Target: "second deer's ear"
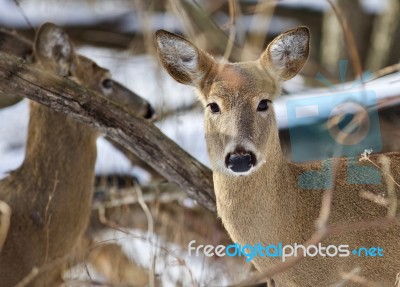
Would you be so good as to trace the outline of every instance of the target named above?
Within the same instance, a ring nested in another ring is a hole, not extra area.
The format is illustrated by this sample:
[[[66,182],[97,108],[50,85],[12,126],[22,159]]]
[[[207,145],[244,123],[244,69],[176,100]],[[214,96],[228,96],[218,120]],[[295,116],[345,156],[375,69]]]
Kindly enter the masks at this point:
[[[59,75],[64,76],[68,75],[72,65],[73,65],[75,58],[75,54],[73,45],[65,31],[59,27],[51,23],[46,23],[42,25],[37,33],[34,44],[34,55],[37,61],[47,68],[50,68]]]
[[[193,44],[181,37],[163,30],[156,31],[156,42],[158,55],[162,64],[169,74],[177,81],[183,84],[191,85],[199,87],[202,81],[214,63],[214,61],[210,56],[193,45]]]
[[[309,47],[310,35],[308,27],[299,27],[281,34],[270,43],[265,51],[262,55],[259,60],[262,66],[269,71],[270,71],[279,78],[283,80],[288,80],[296,76],[307,60],[309,53]]]

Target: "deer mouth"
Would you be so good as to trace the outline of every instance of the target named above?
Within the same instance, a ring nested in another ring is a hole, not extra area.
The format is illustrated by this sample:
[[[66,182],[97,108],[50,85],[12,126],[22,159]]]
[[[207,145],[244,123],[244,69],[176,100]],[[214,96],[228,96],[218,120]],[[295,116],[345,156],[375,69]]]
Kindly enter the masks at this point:
[[[256,165],[256,157],[253,152],[246,151],[242,150],[244,151],[237,151],[232,153],[228,153],[225,159],[225,166],[229,169],[236,173],[244,173],[248,171],[253,167]]]

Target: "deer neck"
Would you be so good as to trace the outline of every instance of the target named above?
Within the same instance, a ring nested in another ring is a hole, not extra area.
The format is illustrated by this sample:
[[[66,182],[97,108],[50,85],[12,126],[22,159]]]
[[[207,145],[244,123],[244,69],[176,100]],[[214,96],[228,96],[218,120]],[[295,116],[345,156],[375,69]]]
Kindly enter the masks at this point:
[[[301,234],[299,226],[296,226],[296,212],[299,208],[300,201],[299,194],[296,190],[296,179],[290,164],[288,164],[283,155],[280,146],[278,132],[271,135],[268,145],[269,149],[265,151],[266,157],[266,162],[251,174],[244,176],[234,176],[218,172],[214,172],[213,176],[217,202],[218,213],[222,220],[226,229],[234,241],[240,244],[257,244],[261,239],[267,240],[271,243],[283,242],[281,240],[295,240]],[[291,228],[293,235],[293,239],[288,236],[282,237],[282,230]]]
[[[39,182],[45,183],[50,177],[53,181],[57,177],[67,179],[61,182],[74,182],[78,178],[82,178],[89,175],[88,179],[91,183],[93,179],[93,172],[96,156],[96,148],[95,144],[96,132],[90,128],[78,123],[64,115],[39,104],[31,102],[29,128],[25,160],[20,170],[24,171]]]
[[[86,228],[91,210],[91,204],[94,176],[94,168],[96,156],[96,134],[93,130],[82,125],[71,119],[44,106],[31,102],[28,138],[25,159],[21,167],[0,182],[0,197],[12,207],[12,220],[17,223],[10,226],[8,244],[4,249],[8,251],[0,260],[0,269],[4,270],[4,264],[14,264],[7,270],[18,270],[19,275],[8,277],[16,282],[15,278],[29,273],[32,266],[41,266],[56,259],[62,258],[70,252]],[[15,260],[15,254],[24,256]],[[6,273],[0,271],[0,277]],[[54,263],[55,271],[58,265]],[[39,283],[35,286],[45,286]],[[20,264],[22,259],[24,264]]]

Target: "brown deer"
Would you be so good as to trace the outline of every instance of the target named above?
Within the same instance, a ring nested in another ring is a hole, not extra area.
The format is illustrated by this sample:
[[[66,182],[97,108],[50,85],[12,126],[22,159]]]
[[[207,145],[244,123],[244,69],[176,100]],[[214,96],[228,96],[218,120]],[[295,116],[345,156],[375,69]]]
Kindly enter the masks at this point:
[[[94,178],[94,168],[96,157],[96,140],[98,133],[92,128],[78,122],[37,103],[31,102],[29,128],[25,158],[21,167],[11,173],[4,180],[0,181],[0,199],[11,207],[11,222],[4,246],[0,253],[0,286],[14,286],[23,279],[32,274],[29,286],[56,286],[62,282],[60,272],[69,254],[80,241],[88,223],[91,207]],[[35,64],[51,73],[70,78],[88,88],[99,92],[122,104],[126,105],[137,115],[149,118],[154,114],[148,102],[111,80],[110,73],[87,58],[77,55],[73,45],[64,31],[52,24],[46,23],[39,29],[34,42],[33,57]],[[35,269],[40,272],[35,275]]]
[[[205,130],[208,153],[212,167],[218,214],[232,239],[241,245],[274,244],[303,244],[315,231],[314,225],[319,216],[325,180],[311,174],[322,169],[322,162],[303,164],[289,164],[282,154],[272,102],[279,95],[281,83],[292,78],[300,71],[308,56],[310,35],[307,27],[300,27],[281,34],[271,42],[257,61],[220,64],[209,55],[181,37],[161,30],[156,33],[156,42],[161,63],[171,76],[178,82],[194,86],[205,109]],[[361,257],[350,255],[346,257],[306,257],[295,266],[273,278],[278,286],[330,286],[340,280],[340,271],[349,272],[356,267],[362,268],[359,274],[384,286],[393,286],[400,271],[400,227],[397,225],[380,229],[357,230],[329,237],[323,241],[323,245],[347,245],[351,248],[380,246],[384,251],[384,257]],[[351,184],[352,180],[365,179],[369,174],[347,174],[347,158],[340,158],[334,182],[334,192],[329,224],[355,222],[385,217],[387,208],[360,197],[361,191],[387,195],[387,185],[394,185],[382,179],[382,184]],[[252,261],[258,270],[266,270],[281,261],[277,258],[257,256]],[[386,153],[391,162],[391,175],[398,183],[400,178],[400,153]],[[349,282],[340,286],[360,286]],[[371,162],[377,162],[377,156],[370,156]],[[399,186],[395,184],[395,191],[400,192]],[[373,166],[367,161],[364,166]]]

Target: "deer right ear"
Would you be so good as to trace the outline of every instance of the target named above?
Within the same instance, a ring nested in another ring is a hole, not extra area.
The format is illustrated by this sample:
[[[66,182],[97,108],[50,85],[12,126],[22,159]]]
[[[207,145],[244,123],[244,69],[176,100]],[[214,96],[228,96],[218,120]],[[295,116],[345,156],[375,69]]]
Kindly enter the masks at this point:
[[[155,33],[158,55],[162,64],[169,74],[177,81],[183,84],[191,85],[199,87],[202,81],[214,63],[214,60],[206,53],[200,50],[187,40],[179,36],[163,30],[160,30]]]
[[[288,80],[294,77],[301,69],[307,60],[309,53],[310,32],[308,28],[303,26],[283,33],[274,39],[268,46],[266,50],[262,55],[259,60],[264,69],[271,71],[274,75],[283,80]]]
[[[50,68],[59,75],[64,76],[68,75],[75,60],[75,54],[73,45],[65,31],[59,27],[51,23],[45,23],[40,28],[36,36],[34,44],[34,55],[37,61],[45,67]]]

